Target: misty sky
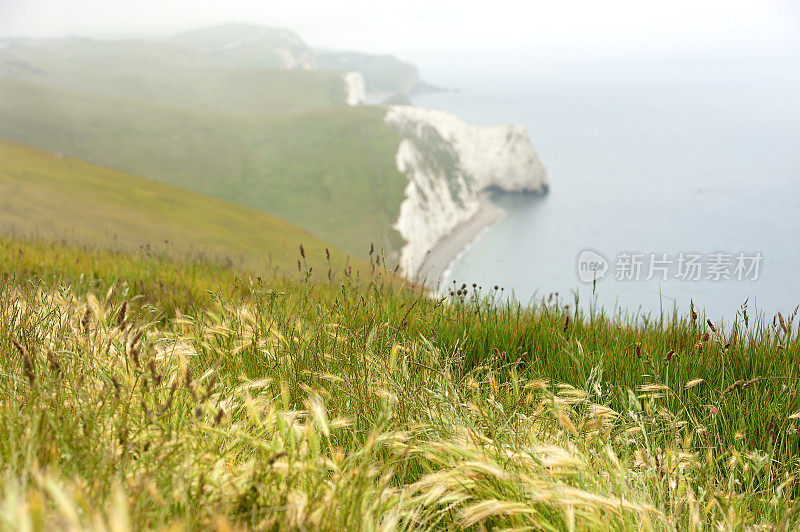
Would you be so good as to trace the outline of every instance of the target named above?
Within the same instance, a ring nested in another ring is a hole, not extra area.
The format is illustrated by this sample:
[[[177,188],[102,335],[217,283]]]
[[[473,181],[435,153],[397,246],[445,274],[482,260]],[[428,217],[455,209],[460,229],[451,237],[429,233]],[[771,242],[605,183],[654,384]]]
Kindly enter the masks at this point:
[[[326,1],[158,0],[121,1],[117,0],[0,0],[0,36],[31,36],[154,37],[221,22],[246,22],[295,29],[309,44],[325,47],[391,53],[424,65],[470,53],[477,62],[505,56],[510,69],[519,57],[587,57],[592,58],[685,56],[762,58],[800,55],[800,2],[796,0],[673,0],[658,2],[643,0],[521,0],[465,1],[406,0],[402,2],[348,0]]]

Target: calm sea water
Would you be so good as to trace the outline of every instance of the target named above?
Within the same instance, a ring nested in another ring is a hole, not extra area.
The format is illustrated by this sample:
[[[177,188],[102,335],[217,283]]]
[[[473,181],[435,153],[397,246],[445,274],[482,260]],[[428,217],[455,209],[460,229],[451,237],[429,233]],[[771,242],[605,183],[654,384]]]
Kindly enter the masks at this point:
[[[548,172],[552,191],[545,198],[503,196],[495,199],[509,214],[506,219],[479,238],[452,267],[450,279],[486,287],[497,284],[522,302],[554,292],[571,299],[577,292],[585,306],[591,299],[593,285],[578,278],[578,255],[588,248],[600,253],[609,262],[607,276],[596,283],[597,302],[602,308],[653,313],[687,310],[690,299],[712,317],[730,320],[745,300],[771,316],[777,309],[789,314],[800,302],[800,97],[800,85],[783,83],[540,83],[512,89],[469,90],[416,97],[415,104],[440,108],[475,123],[517,123],[525,126]],[[676,280],[679,254],[700,256],[701,280]],[[761,253],[757,281],[753,270],[740,281],[735,279],[738,254],[744,252],[748,268],[755,253]],[[641,258],[640,280],[617,280],[617,275],[632,273],[624,254]],[[656,264],[668,269],[666,282],[659,267],[649,281],[651,252],[668,261]],[[720,278],[709,268],[716,261]],[[734,280],[724,280],[726,271]]]

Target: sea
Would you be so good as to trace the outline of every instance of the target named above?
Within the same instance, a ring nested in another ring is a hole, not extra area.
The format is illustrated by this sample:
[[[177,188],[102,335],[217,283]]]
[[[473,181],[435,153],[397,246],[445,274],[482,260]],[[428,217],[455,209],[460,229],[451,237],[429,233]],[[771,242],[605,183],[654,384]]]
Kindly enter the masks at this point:
[[[501,222],[482,233],[448,269],[445,282],[456,287],[478,285],[486,295],[497,285],[502,296],[527,304],[550,298],[591,311],[653,319],[688,312],[691,304],[712,319],[730,323],[745,305],[750,316],[761,313],[770,321],[778,310],[788,317],[800,303],[800,81],[729,79],[665,81],[519,81],[494,85],[487,82],[462,85],[459,90],[416,96],[414,104],[446,110],[471,123],[524,125],[548,173],[551,189],[545,197],[498,195],[493,198],[508,214]]]

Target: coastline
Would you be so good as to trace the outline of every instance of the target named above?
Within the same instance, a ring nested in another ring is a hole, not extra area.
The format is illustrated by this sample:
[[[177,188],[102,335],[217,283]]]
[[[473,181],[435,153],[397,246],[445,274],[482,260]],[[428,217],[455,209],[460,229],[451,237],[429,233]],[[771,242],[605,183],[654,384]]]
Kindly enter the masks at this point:
[[[480,205],[478,210],[472,217],[456,226],[451,232],[439,239],[427,253],[423,262],[416,273],[415,278],[438,290],[438,286],[452,267],[453,263],[479,238],[490,228],[502,220],[506,213],[491,201],[491,194],[485,191],[478,194]]]

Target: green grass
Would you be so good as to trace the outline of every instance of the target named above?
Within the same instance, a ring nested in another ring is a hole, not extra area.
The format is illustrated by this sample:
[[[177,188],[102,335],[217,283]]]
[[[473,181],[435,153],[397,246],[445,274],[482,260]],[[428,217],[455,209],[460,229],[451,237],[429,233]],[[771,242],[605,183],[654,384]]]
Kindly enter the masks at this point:
[[[368,279],[349,277],[294,279],[241,276],[233,281],[215,269],[195,278],[198,287],[208,281],[209,303],[165,316],[156,291],[145,304],[126,277],[151,278],[155,284],[166,267],[147,257],[98,256],[94,284],[85,283],[84,267],[71,264],[77,250],[52,244],[65,259],[54,261],[45,277],[19,267],[19,256],[42,255],[44,245],[15,241],[0,250],[0,431],[0,523],[5,527],[229,528],[400,529],[517,527],[542,530],[795,528],[798,524],[798,350],[795,314],[764,318],[745,309],[726,327],[703,316],[673,316],[665,320],[582,314],[557,299],[530,307],[504,305],[495,290],[465,289],[444,302],[389,281],[389,273]]]
[[[400,136],[384,124],[382,109],[337,107],[299,113],[248,116],[183,109],[67,91],[16,80],[0,79],[0,136],[75,157],[269,213],[298,226],[349,253],[363,257],[371,242],[390,253],[398,251],[402,240],[393,228],[407,181],[395,168],[394,158]]]
[[[366,265],[358,259],[351,261],[346,254],[297,227],[262,212],[74,159],[63,158],[42,150],[0,139],[0,231],[43,238],[62,239],[99,248],[122,250],[145,250],[174,257],[206,257],[210,262],[228,263],[233,267],[250,271],[295,272],[301,243],[307,251],[306,264],[324,272],[330,267],[340,270],[350,263],[358,269],[365,269]],[[326,247],[332,255],[328,261]]]
[[[139,305],[158,305],[158,310],[165,316],[174,316],[179,307],[185,310],[205,307],[210,301],[210,294],[216,291],[224,291],[228,296],[243,295],[238,290],[241,272],[222,263],[198,257],[193,260],[185,260],[180,263],[165,253],[143,250],[136,252],[124,252],[50,241],[3,237],[0,241],[0,257],[4,279],[14,278],[21,281],[26,280],[57,286],[63,279],[79,294],[100,291],[104,293],[111,286],[118,282]],[[268,278],[281,278],[274,274]]]

